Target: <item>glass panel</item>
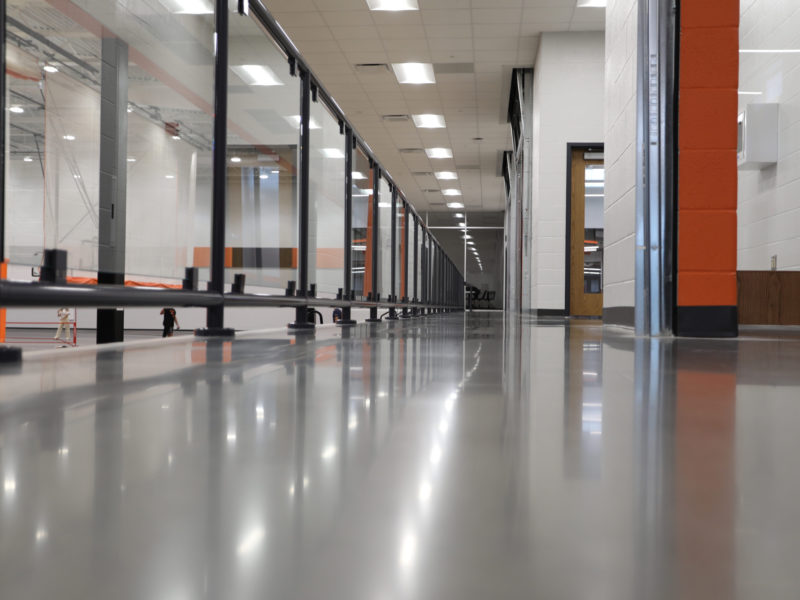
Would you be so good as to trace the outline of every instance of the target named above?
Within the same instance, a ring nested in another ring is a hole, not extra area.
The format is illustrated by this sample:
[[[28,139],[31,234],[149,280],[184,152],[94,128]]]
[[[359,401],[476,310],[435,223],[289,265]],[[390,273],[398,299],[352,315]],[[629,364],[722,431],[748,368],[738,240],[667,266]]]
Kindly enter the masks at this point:
[[[13,0],[7,3],[7,76],[9,110],[7,203],[9,257],[13,265],[12,278],[31,278],[30,266],[40,265],[44,248],[59,248],[68,251],[68,274],[91,282],[100,267],[99,254],[104,253],[103,269],[131,274],[139,283],[176,283],[196,258],[196,246],[208,246],[209,226],[213,73],[213,14],[178,14],[159,4],[130,3],[108,2],[101,9],[94,0],[74,0],[71,4],[31,0]],[[119,101],[120,118],[107,120],[101,147],[100,88],[112,80],[120,85],[104,92],[111,101]],[[103,194],[105,204],[101,207],[101,153],[105,184],[125,173],[123,184]],[[118,37],[100,39],[103,30],[113,30]],[[125,159],[116,164],[107,158],[118,153]],[[102,82],[101,64],[105,63],[104,74],[113,76]],[[100,230],[107,236],[100,247]]]
[[[309,242],[310,246],[309,269],[309,281],[317,283],[318,297],[335,297],[338,289],[343,287],[344,249],[344,215],[345,137],[340,131],[338,122],[321,102],[311,102],[311,127],[310,192],[309,196],[310,206]]]
[[[586,165],[585,172],[585,201],[584,224],[584,292],[588,294],[602,294],[603,280],[602,266],[603,262],[604,216],[603,210],[604,200],[605,170],[602,164]]]
[[[352,193],[352,288],[357,298],[363,299],[371,290],[372,240],[372,221],[373,171],[369,165],[369,160],[359,147],[353,152]]]
[[[391,270],[392,266],[391,257],[391,222],[392,210],[391,191],[388,183],[383,177],[380,181],[378,204],[379,212],[378,225],[379,223],[379,265],[377,278],[378,282],[376,287],[382,300],[387,299],[391,293]]]
[[[229,91],[228,161],[226,239],[226,280],[232,280],[234,273],[246,273],[248,285],[260,286],[267,292],[282,293],[289,280],[297,280],[297,218],[300,77],[291,77],[287,61],[253,17],[232,14],[230,18]]]

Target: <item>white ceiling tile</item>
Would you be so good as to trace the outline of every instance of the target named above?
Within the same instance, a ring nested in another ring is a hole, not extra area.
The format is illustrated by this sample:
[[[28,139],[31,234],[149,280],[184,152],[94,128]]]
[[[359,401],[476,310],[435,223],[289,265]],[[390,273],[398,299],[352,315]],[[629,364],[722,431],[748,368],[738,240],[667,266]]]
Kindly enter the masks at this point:
[[[575,11],[574,6],[566,7],[540,6],[535,6],[531,7],[527,7],[523,10],[522,17],[522,23],[567,22],[571,20]]]
[[[292,41],[299,45],[299,42],[308,40],[312,41],[329,40],[333,40],[335,39],[328,27],[303,27],[301,28],[287,28],[287,30],[290,34]]]
[[[473,23],[478,24],[516,24],[520,22],[522,10],[513,8],[507,9],[500,8],[498,9],[473,9],[472,12]]]
[[[371,14],[368,10],[363,10],[359,11],[324,11],[320,13],[326,24],[333,27],[364,26],[370,26],[374,25]]]
[[[473,30],[471,25],[425,25],[426,32],[429,38],[472,38],[473,34]]]
[[[331,26],[330,28],[333,34],[340,42],[359,39],[371,39],[380,40],[376,26]]]
[[[511,37],[478,38],[474,39],[474,46],[475,50],[512,50],[517,51],[519,38],[515,36]]]
[[[296,11],[316,11],[317,8],[312,0],[270,0],[268,3],[268,8],[273,15],[277,17],[281,13]]]
[[[471,10],[420,10],[423,23],[426,25],[470,25],[472,22]]]

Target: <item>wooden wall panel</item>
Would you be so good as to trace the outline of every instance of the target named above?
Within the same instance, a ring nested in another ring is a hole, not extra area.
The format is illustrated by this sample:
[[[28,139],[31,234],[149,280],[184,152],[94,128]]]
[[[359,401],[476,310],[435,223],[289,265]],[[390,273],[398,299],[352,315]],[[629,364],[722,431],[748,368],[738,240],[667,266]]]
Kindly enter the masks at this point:
[[[800,325],[800,271],[741,271],[737,273],[739,317],[739,324],[774,325]]]

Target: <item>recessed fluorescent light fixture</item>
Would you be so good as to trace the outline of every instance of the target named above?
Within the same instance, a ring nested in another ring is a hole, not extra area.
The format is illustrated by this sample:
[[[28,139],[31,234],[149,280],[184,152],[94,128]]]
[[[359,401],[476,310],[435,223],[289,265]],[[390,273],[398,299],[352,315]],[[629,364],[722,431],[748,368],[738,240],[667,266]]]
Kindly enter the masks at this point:
[[[420,114],[411,116],[416,127],[421,128],[442,128],[446,127],[445,120],[442,115],[432,114]]]
[[[21,114],[25,112],[23,107],[16,105],[9,107],[9,111],[16,114]]]
[[[464,218],[464,214],[462,213],[455,213],[453,216],[456,218]]]
[[[324,148],[320,150],[326,158],[337,159],[341,159],[345,158],[343,151],[337,148]]]
[[[128,157],[126,160],[131,163],[136,162],[136,158],[132,157]]]
[[[265,180],[269,179],[269,175],[265,174],[262,174],[258,176],[260,180]]]
[[[366,176],[362,173],[358,171],[353,171],[352,174],[352,179],[355,180],[367,180]]]
[[[453,157],[452,149],[447,148],[427,148],[425,151],[429,159],[448,159]]]
[[[397,79],[400,84],[411,84],[415,85],[426,84],[436,84],[432,63],[392,63],[392,67]]]
[[[52,65],[45,65],[43,68],[44,71],[50,73],[54,73],[58,72],[58,68]]]
[[[232,157],[231,157],[230,161],[233,163],[239,163],[243,160],[240,157],[236,156]]]
[[[173,179],[176,177],[173,175],[169,174],[164,176],[166,177],[164,178],[169,179]]]
[[[459,178],[455,172],[445,171],[437,172],[435,174],[435,178],[442,180],[455,180]]]
[[[442,190],[443,195],[448,196],[462,196],[461,191],[457,189],[449,188],[450,189],[446,189]]]
[[[161,0],[161,3],[171,12],[177,14],[214,14],[214,8],[210,0]]]
[[[261,65],[241,65],[237,66],[231,66],[231,70],[243,81],[248,85],[255,86],[280,86],[284,84],[269,67]]]
[[[23,158],[24,163],[25,162],[33,162],[33,161],[32,157],[28,156],[27,156]]]
[[[463,203],[457,202],[449,202],[448,204],[447,202],[447,207],[453,209],[460,209],[464,208],[464,207]]]
[[[738,95],[743,96],[759,96],[763,94],[763,92],[755,91],[740,91],[739,90]]]
[[[62,138],[67,141],[73,141],[77,138],[74,135],[69,134],[62,136]]]
[[[299,115],[293,115],[284,118],[294,127],[299,128],[301,123],[302,117]],[[309,130],[321,129],[320,125],[319,125],[312,116],[309,120],[310,125],[309,126]]]
[[[607,0],[578,0],[577,7],[584,7],[605,8],[607,5]]]
[[[387,202],[379,202],[378,205],[379,208],[391,208],[391,203]]]
[[[367,0],[367,3],[370,10],[377,11],[404,11],[419,10],[418,1],[416,0]]]

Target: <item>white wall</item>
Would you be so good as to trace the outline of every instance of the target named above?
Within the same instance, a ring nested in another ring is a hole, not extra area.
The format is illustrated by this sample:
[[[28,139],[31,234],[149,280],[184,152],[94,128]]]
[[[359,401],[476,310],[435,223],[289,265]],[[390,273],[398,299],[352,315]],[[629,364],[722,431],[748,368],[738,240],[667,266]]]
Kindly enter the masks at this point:
[[[777,165],[760,170],[739,172],[738,214],[738,270],[769,270],[771,256],[776,255],[779,270],[800,270],[800,54],[741,54],[740,59],[740,91],[758,92],[762,95],[739,95],[739,112],[749,103],[779,103],[779,160]],[[743,49],[800,48],[800,12],[796,1],[762,0],[741,0],[740,44]]]
[[[606,9],[605,102],[605,163],[606,167],[604,284],[604,307],[633,307],[635,299],[635,253],[636,173],[636,86],[638,11],[638,0],[610,0]]]
[[[569,33],[543,33],[534,69],[533,102],[532,241],[531,309],[564,309],[566,268],[568,262],[565,251],[566,235],[567,143],[595,143],[603,141],[604,108],[602,100],[604,80],[604,38],[602,32],[573,32]]]

